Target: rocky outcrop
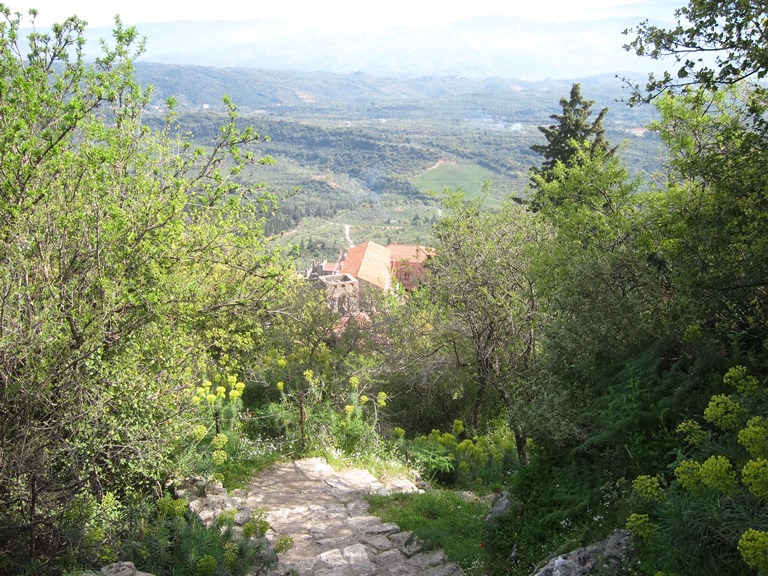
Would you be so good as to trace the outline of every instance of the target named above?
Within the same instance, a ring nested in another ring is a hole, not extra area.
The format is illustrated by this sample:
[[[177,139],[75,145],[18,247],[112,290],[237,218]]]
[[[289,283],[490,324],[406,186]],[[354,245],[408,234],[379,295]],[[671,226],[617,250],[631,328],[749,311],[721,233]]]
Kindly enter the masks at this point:
[[[154,576],[148,573],[137,570],[133,562],[118,562],[102,567],[99,572],[90,571],[81,573],[80,576]]]
[[[609,574],[617,576],[627,573],[626,569],[631,558],[631,534],[625,530],[617,530],[601,542],[552,559],[542,568],[538,569],[532,576],[590,576],[598,574]]]

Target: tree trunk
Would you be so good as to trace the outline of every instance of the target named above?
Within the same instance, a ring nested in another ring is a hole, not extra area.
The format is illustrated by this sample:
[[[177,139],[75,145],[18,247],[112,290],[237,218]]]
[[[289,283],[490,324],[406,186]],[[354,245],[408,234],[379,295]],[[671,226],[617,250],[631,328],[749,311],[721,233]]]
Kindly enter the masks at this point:
[[[515,441],[516,449],[519,461],[523,465],[527,465],[529,462],[527,451],[527,437],[519,428],[515,427],[514,432]]]

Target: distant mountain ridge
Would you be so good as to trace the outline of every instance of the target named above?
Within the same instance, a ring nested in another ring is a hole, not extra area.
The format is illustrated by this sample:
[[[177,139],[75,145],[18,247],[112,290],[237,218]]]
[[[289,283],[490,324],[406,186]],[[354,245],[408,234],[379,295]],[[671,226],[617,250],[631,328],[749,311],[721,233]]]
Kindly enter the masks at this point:
[[[436,107],[442,110],[443,120],[473,117],[496,117],[506,115],[518,107],[528,108],[538,122],[546,122],[550,113],[556,112],[560,97],[567,95],[573,81],[580,81],[585,96],[596,101],[596,106],[608,106],[612,109],[611,119],[627,114],[637,116],[638,110],[631,111],[617,102],[629,96],[616,74],[603,74],[580,79],[528,81],[496,76],[481,78],[458,76],[425,76],[409,78],[375,75],[359,72],[349,74],[245,68],[223,68],[155,63],[139,61],[136,65],[136,76],[141,85],[153,85],[155,104],[160,105],[169,97],[175,97],[182,108],[220,108],[222,96],[229,95],[240,108],[247,111],[261,111],[280,116],[300,117],[306,114],[313,116],[324,113],[331,116],[375,118],[408,114],[409,109],[421,117],[420,110],[427,106],[434,111],[427,115],[434,117]],[[636,81],[643,80],[642,75],[629,76]],[[650,118],[642,111],[640,118],[646,121]]]
[[[140,61],[218,67],[274,69],[344,73],[363,71],[371,74],[404,77],[460,75],[475,78],[498,76],[523,79],[574,78],[622,70],[629,72],[647,72],[653,63],[624,51],[621,46],[629,40],[621,31],[636,25],[643,17],[619,17],[571,22],[541,22],[517,18],[485,16],[427,28],[398,27],[386,29],[377,34],[351,29],[340,31],[270,20],[151,23],[137,25],[139,32],[147,38],[147,50]],[[110,27],[87,28],[88,49],[94,56],[98,50],[98,39],[111,37]]]

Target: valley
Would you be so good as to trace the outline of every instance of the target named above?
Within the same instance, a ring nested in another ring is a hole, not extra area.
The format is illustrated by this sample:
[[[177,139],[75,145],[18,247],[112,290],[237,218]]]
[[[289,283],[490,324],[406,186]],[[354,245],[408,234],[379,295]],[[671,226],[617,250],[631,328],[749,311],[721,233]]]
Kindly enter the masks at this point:
[[[559,101],[571,89],[571,80],[525,81],[501,78],[475,79],[455,77],[386,78],[361,73],[341,74],[215,68],[137,63],[137,80],[155,88],[154,105],[147,122],[161,122],[165,99],[172,95],[177,99],[180,125],[203,144],[213,140],[223,112],[222,97],[228,94],[238,106],[243,121],[270,138],[256,152],[276,158],[276,165],[258,167],[242,177],[262,183],[277,197],[278,207],[266,222],[266,232],[282,245],[295,247],[302,266],[312,259],[335,258],[346,244],[344,225],[350,225],[354,241],[373,240],[380,243],[429,243],[430,228],[439,215],[439,196],[444,189],[461,189],[470,197],[484,194],[486,207],[493,208],[505,197],[527,198],[528,169],[541,160],[529,147],[544,140],[538,126],[551,124],[550,116],[560,110]],[[655,116],[651,106],[631,108],[622,102],[628,94],[620,79],[610,74],[578,80],[587,99],[594,100],[593,111],[608,107],[605,132],[633,173],[651,174],[661,168],[659,138],[643,129]]]

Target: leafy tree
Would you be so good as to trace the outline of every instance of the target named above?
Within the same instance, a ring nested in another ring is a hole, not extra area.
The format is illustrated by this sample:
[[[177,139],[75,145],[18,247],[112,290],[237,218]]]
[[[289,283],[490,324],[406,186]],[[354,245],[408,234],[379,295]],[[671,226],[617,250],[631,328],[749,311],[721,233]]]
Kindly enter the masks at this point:
[[[527,462],[526,440],[529,434],[530,410],[537,396],[533,383],[539,344],[540,323],[538,290],[530,269],[531,251],[536,249],[545,234],[530,212],[512,201],[497,213],[481,210],[482,198],[465,202],[461,193],[456,193],[445,200],[448,212],[434,228],[436,256],[429,262],[426,289],[437,306],[446,310],[446,323],[443,327],[443,337],[453,351],[457,365],[471,367],[475,378],[471,424],[476,427],[480,419],[480,412],[486,394],[495,392],[501,400],[511,419],[521,462]]]
[[[580,83],[573,83],[569,98],[561,97],[562,114],[554,114],[549,117],[557,122],[548,127],[540,126],[539,130],[544,134],[548,144],[533,144],[530,149],[545,157],[541,167],[531,167],[535,186],[537,181],[535,177],[541,178],[545,181],[550,181],[553,176],[553,171],[557,163],[570,164],[578,150],[589,150],[592,155],[609,151],[609,145],[604,136],[603,120],[608,110],[607,108],[602,109],[594,120],[590,121],[594,101],[583,99]]]
[[[192,391],[214,366],[222,349],[214,340],[236,323],[245,332],[256,330],[263,310],[286,274],[285,263],[267,250],[261,224],[270,204],[262,189],[237,182],[242,166],[258,161],[246,147],[261,138],[251,129],[236,129],[236,108],[227,100],[228,119],[209,149],[196,148],[175,132],[172,112],[164,129],[152,132],[141,124],[150,93],[134,83],[132,60],[141,50],[136,31],[116,21],[112,47],[105,41],[102,55],[90,66],[83,60],[85,22],[72,18],[52,28],[51,34],[31,33],[28,48],[20,40],[20,16],[0,4],[0,150],[0,467],[0,573],[18,573],[25,562],[35,574],[61,569],[56,563],[78,562],[76,553],[64,554],[80,538],[77,530],[62,529],[75,519],[87,526],[89,516],[79,503],[92,496],[98,501],[110,490],[119,500],[129,487],[140,493],[157,493],[176,472],[173,440],[184,431]]]
[[[742,87],[715,92],[695,91],[687,95],[661,98],[658,102],[661,120],[655,125],[670,151],[670,187],[659,200],[657,218],[666,234],[676,239],[665,243],[656,256],[670,271],[676,293],[688,310],[690,323],[705,333],[731,338],[744,351],[762,354],[762,342],[768,337],[765,320],[768,304],[768,269],[765,258],[768,233],[768,201],[765,163],[768,159],[768,146],[761,118],[757,118],[742,104],[746,101],[767,100],[750,89]]]
[[[699,85],[709,90],[724,85],[732,85],[748,78],[763,79],[768,71],[768,53],[765,48],[765,39],[768,32],[767,7],[761,2],[702,0],[689,0],[687,5],[676,10],[677,25],[670,30],[652,25],[646,20],[635,28],[626,30],[625,34],[636,34],[636,38],[624,47],[640,55],[658,59],[673,57],[678,68],[672,73],[666,71],[660,79],[650,75],[644,93],[637,85],[631,102],[648,101],[668,89]]]

